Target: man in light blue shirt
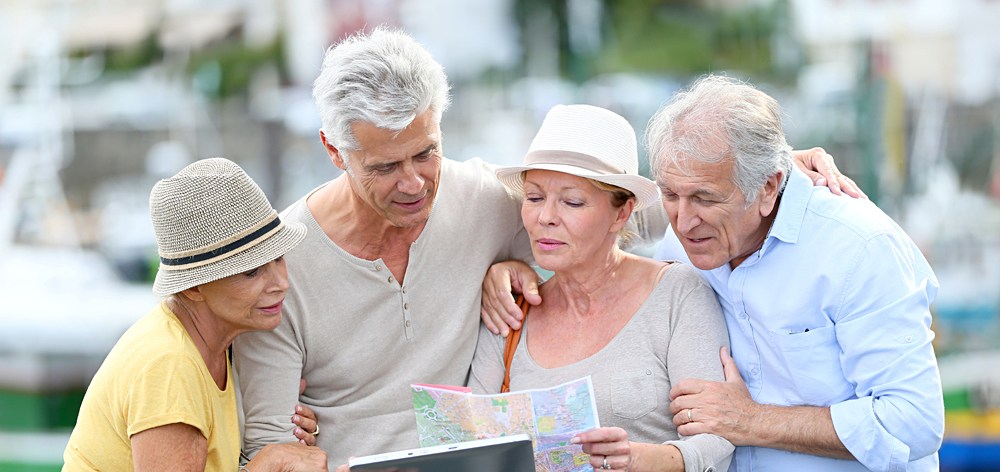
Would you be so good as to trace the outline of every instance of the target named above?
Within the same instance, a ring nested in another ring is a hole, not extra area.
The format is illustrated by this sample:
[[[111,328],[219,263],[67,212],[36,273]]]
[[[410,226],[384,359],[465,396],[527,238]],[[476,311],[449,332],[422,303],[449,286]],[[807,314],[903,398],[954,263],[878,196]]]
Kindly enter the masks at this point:
[[[876,471],[936,471],[944,424],[944,409],[928,309],[937,294],[938,283],[926,260],[905,233],[870,201],[833,196],[825,187],[817,187],[794,165],[781,128],[780,109],[774,99],[739,81],[711,76],[702,79],[655,114],[646,133],[647,145],[673,232],[669,231],[657,254],[658,259],[686,261],[698,268],[717,292],[726,317],[734,357],[721,351],[727,382],[681,380],[671,390],[673,418],[680,434],[714,433],[738,445],[729,470]]]

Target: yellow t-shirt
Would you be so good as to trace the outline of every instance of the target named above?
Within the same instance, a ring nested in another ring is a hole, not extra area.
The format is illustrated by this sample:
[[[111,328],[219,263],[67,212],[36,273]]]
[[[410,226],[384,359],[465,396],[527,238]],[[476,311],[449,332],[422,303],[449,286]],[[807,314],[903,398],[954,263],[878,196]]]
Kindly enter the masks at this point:
[[[200,354],[187,332],[165,303],[161,303],[127,330],[106,358],[87,390],[76,425],[64,454],[64,471],[133,471],[130,437],[139,432],[167,424],[182,423],[197,427],[207,439],[208,450],[206,471],[237,471],[240,448],[236,401],[231,369],[227,363],[227,380],[225,390],[220,390],[212,378]]]

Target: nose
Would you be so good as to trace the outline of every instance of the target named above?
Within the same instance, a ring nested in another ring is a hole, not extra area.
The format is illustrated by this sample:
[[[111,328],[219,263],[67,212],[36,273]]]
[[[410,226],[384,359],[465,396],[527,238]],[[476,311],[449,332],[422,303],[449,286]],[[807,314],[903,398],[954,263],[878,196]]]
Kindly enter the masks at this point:
[[[425,179],[421,177],[416,167],[411,160],[408,160],[402,164],[402,174],[400,179],[397,183],[397,190],[408,195],[416,195],[424,188]]]
[[[678,203],[677,220],[677,230],[682,234],[686,234],[698,226],[702,221],[693,207],[690,202],[683,198],[682,197]]]
[[[268,263],[271,276],[271,282],[269,286],[270,291],[277,292],[286,292],[290,287],[288,280],[284,257]]]
[[[558,216],[557,199],[553,198],[546,198],[544,201],[539,211],[538,218],[539,225],[556,225],[559,220]]]

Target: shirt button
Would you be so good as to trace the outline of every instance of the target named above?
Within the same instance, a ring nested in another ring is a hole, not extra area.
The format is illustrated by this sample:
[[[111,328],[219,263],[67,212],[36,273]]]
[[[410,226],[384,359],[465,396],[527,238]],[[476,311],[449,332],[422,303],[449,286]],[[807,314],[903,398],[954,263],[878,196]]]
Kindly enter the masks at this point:
[[[408,303],[405,303],[404,305],[404,309],[408,309]]]
[[[650,375],[652,374],[651,370],[647,369],[646,371],[646,375]]]
[[[377,271],[381,271],[382,270],[382,266],[380,265],[376,265],[376,269]]]
[[[405,323],[406,327],[410,327],[411,322],[408,319]]]
[[[389,284],[390,283],[394,282],[394,279],[391,275],[388,279]]]
[[[706,468],[704,472],[715,472],[716,470],[713,466],[709,466],[711,467]]]
[[[908,343],[913,341],[913,340],[912,336],[909,336],[909,335],[905,337],[905,341]]]
[[[758,368],[754,368],[753,367],[752,372],[754,375],[758,374],[759,370]]]
[[[402,291],[404,294],[408,292],[407,291],[406,287],[404,287],[403,286]]]

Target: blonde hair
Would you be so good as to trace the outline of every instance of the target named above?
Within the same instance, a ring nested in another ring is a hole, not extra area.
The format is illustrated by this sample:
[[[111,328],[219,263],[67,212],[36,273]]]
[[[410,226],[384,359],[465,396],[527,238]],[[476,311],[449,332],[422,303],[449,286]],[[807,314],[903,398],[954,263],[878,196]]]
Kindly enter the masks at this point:
[[[609,196],[610,202],[614,208],[619,209],[630,199],[635,199],[636,197],[634,193],[623,188],[588,178],[585,179],[600,190],[606,192]],[[633,224],[630,220],[617,232],[617,243],[620,249],[624,250],[630,247],[639,239],[637,233],[633,228]]]

